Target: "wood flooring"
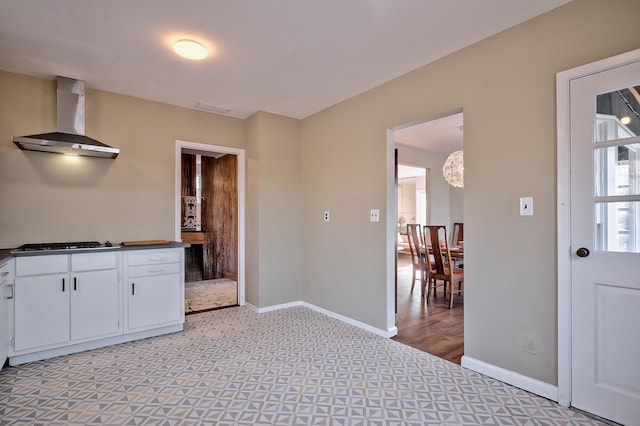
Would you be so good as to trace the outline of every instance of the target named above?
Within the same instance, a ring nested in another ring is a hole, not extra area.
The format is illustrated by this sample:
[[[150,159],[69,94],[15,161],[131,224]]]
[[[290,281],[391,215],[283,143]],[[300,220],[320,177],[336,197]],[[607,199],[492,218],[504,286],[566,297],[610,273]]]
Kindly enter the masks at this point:
[[[448,299],[443,298],[442,287],[438,288],[438,298],[432,298],[428,305],[421,296],[420,281],[416,281],[413,291],[411,292],[412,267],[408,256],[401,255],[398,260],[398,311],[396,315],[396,324],[399,332],[393,339],[457,364],[461,364],[461,358],[464,353],[463,315],[464,301],[462,296],[455,296],[453,309],[448,309]]]

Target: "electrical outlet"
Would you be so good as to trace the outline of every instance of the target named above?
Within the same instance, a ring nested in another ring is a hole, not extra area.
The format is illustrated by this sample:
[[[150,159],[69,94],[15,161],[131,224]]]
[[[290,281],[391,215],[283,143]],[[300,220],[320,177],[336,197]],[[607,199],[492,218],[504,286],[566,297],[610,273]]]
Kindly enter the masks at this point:
[[[325,222],[329,222],[330,220],[330,213],[329,211],[325,211],[324,214],[324,220]]]
[[[528,336],[524,336],[524,352],[530,353],[531,354],[536,355],[537,351],[536,339],[532,337]]]
[[[379,209],[371,209],[370,212],[370,222],[379,222],[380,218],[380,214]]]

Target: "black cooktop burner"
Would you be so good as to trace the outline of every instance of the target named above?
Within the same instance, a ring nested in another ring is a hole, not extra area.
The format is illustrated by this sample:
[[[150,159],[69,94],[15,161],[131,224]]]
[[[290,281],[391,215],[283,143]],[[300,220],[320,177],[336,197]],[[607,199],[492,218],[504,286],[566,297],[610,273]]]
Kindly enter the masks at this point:
[[[17,248],[16,251],[26,252],[31,251],[43,251],[60,250],[79,249],[83,249],[98,248],[103,247],[103,244],[97,241],[87,241],[83,242],[65,242],[45,243],[25,244]]]

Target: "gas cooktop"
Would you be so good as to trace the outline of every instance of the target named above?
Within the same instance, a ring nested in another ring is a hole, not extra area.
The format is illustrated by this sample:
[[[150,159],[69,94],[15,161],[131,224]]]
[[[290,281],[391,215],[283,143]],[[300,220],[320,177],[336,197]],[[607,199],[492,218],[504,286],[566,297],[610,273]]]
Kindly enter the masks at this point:
[[[30,252],[46,251],[69,250],[75,250],[98,249],[111,248],[114,246],[108,241],[103,244],[97,241],[84,241],[82,242],[65,242],[43,243],[25,244],[12,251],[17,253]]]

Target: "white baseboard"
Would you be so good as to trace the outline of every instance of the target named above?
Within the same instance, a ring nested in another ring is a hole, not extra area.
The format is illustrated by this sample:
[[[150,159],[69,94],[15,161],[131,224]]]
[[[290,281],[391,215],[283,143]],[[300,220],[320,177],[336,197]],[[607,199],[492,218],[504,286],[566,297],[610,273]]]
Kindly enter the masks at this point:
[[[397,335],[397,327],[394,327],[388,330],[378,329],[367,324],[339,314],[306,302],[299,301],[282,304],[269,306],[263,308],[259,308],[245,301],[245,306],[255,312],[262,313],[298,306],[302,306],[349,324],[371,332],[380,336],[389,338]]]
[[[392,329],[387,330],[376,328],[367,324],[342,315],[336,313],[317,306],[306,302],[300,302],[301,305],[308,308],[351,325],[353,325],[360,328],[378,335],[389,338],[395,336],[397,333],[397,328],[393,327]]]
[[[294,301],[296,302],[291,302],[282,304],[269,306],[261,308],[255,307],[255,306],[248,303],[245,303],[247,307],[248,307],[252,310],[258,313],[263,313],[277,310],[284,309],[297,306],[300,306],[302,302],[298,301]]]
[[[517,387],[524,390],[554,401],[558,401],[558,387],[530,377],[478,360],[465,355],[462,357],[461,364],[463,367]]]

